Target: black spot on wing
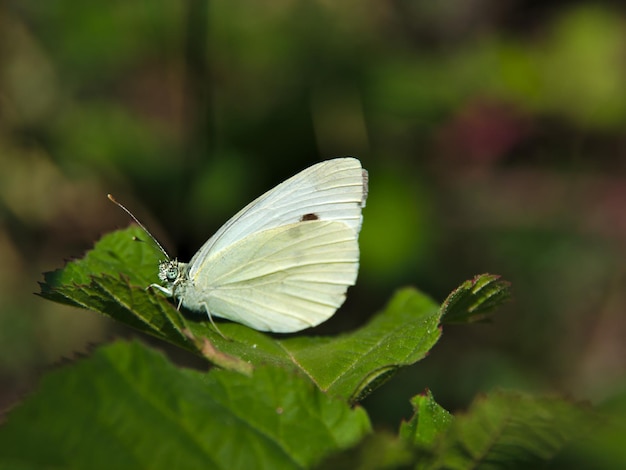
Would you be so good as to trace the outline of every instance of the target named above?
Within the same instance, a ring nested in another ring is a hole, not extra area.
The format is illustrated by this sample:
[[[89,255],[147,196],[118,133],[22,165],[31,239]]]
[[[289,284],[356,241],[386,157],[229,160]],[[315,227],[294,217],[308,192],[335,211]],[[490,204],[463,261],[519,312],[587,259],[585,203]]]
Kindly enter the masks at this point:
[[[313,213],[308,213],[301,216],[300,219],[301,222],[306,221],[319,220],[319,216],[317,214]]]

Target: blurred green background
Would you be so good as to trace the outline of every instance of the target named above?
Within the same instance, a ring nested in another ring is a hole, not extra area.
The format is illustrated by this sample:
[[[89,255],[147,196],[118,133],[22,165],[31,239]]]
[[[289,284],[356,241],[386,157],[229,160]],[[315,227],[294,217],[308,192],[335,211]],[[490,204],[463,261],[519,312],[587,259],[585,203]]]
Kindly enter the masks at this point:
[[[0,391],[0,410],[11,406],[53,364],[102,342],[133,333],[93,313],[57,305],[34,296],[42,272],[62,267],[64,259],[81,255],[101,234],[128,225],[128,217],[105,199],[109,191],[132,210],[174,254],[187,261],[214,230],[250,200],[294,173],[324,158],[357,155],[370,172],[370,194],[361,237],[362,263],[359,280],[339,313],[314,333],[334,333],[362,325],[401,285],[415,285],[441,302],[459,283],[482,271],[500,274],[513,283],[514,301],[501,310],[491,325],[445,326],[443,337],[427,359],[389,382],[364,403],[378,425],[394,428],[401,417],[410,415],[409,397],[429,386],[440,403],[452,411],[465,407],[475,394],[499,386],[535,391],[558,391],[599,404],[625,387],[626,355],[626,12],[615,2],[459,1],[252,1],[96,0],[89,2],[24,0],[0,2]]]

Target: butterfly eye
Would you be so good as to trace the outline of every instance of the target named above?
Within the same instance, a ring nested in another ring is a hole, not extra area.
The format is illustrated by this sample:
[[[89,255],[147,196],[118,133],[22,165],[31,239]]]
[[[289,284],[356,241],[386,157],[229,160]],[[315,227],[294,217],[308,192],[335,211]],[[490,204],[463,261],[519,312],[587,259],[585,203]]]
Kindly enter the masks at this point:
[[[166,274],[166,280],[170,282],[173,282],[177,280],[179,272],[178,267],[177,265],[171,264],[167,267]]]

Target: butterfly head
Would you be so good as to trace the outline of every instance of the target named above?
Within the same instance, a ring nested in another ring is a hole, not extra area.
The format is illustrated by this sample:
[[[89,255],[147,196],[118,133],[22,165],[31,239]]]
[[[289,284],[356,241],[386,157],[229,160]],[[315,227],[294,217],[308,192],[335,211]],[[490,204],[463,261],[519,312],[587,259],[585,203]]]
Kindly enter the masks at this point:
[[[166,283],[171,286],[179,284],[183,280],[184,276],[184,269],[185,263],[181,263],[176,260],[164,260],[159,263],[159,271],[158,276],[161,281]]]

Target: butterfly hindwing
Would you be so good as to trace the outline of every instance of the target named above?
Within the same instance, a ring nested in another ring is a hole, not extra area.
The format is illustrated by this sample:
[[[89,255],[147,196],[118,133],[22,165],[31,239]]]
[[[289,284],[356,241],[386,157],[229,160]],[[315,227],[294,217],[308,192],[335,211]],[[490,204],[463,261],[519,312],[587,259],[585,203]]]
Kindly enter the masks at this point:
[[[253,233],[220,251],[218,259],[207,259],[189,280],[193,285],[211,286],[207,288],[190,290],[183,297],[183,305],[194,310],[208,309],[211,315],[226,318],[263,331],[292,332],[316,325],[328,319],[344,301],[347,288],[355,283],[359,264],[359,252],[356,232],[348,225],[335,221],[309,220],[285,225]]]

